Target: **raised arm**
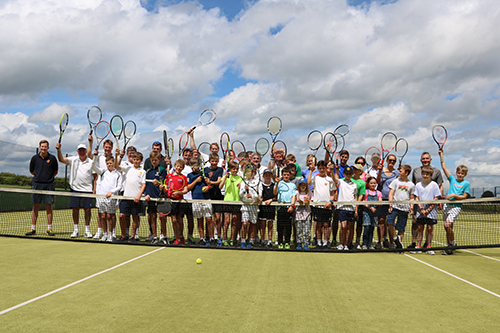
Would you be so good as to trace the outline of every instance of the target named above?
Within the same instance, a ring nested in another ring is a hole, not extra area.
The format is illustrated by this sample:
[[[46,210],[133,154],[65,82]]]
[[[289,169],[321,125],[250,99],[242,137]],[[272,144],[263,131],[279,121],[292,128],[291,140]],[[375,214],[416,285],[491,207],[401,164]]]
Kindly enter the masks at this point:
[[[190,129],[188,132],[187,132],[190,138],[190,147],[192,150],[196,150],[197,148],[194,138],[194,131]]]
[[[442,149],[439,149],[439,153],[441,164],[443,171],[444,172],[447,179],[448,179],[451,174],[447,168],[446,165],[444,157],[444,154]]]
[[[89,159],[93,159],[94,155],[96,155],[97,154],[92,154],[93,137],[90,133],[88,136],[89,146],[87,150],[87,156]]]
[[[57,151],[57,155],[58,161],[64,164],[69,165],[70,163],[68,159],[64,157],[63,156],[61,152],[61,144],[57,142],[55,147]]]

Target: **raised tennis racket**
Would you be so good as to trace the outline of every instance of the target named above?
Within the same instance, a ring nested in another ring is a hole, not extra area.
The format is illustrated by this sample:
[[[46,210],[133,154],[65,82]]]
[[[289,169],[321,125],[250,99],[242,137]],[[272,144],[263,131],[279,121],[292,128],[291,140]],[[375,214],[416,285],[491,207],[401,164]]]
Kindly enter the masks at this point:
[[[117,145],[116,148],[119,149],[119,140],[120,140],[123,133],[124,125],[124,123],[122,117],[118,115],[116,115],[111,118],[110,124],[111,132],[113,136],[115,139]]]
[[[98,122],[94,128],[95,136],[97,140],[97,144],[96,149],[99,150],[100,145],[103,141],[109,134],[110,130],[110,125],[107,121],[103,120],[102,120]]]
[[[236,140],[231,143],[231,149],[234,155],[238,162],[240,162],[245,159],[246,155],[246,149],[243,143],[239,140]]]
[[[365,153],[365,158],[367,165],[367,167],[373,167],[379,164],[381,159],[381,153],[379,148],[374,146],[370,147],[369,147]]]
[[[268,140],[264,138],[259,138],[256,143],[255,146],[255,151],[261,155],[261,157],[262,157],[267,154],[268,150],[269,152],[270,145]]]
[[[350,127],[346,124],[342,124],[335,129],[333,133],[336,134],[338,134],[343,137],[349,133],[350,129]]]
[[[178,158],[180,159],[183,152],[186,148],[189,142],[189,136],[187,132],[183,132],[179,139],[179,147]]]
[[[171,138],[168,138],[168,155],[169,159],[172,159],[173,154],[174,150],[174,143],[173,138],[169,137]]]
[[[331,132],[329,132],[324,135],[323,140],[324,149],[327,151],[331,162],[334,163],[334,159],[336,156],[336,152],[338,144],[337,139],[337,135]],[[338,155],[337,157],[337,166],[338,164]]]
[[[215,121],[216,117],[216,112],[211,109],[205,109],[200,115],[197,124],[190,129],[193,130],[197,127],[204,126],[210,124]]]
[[[205,165],[209,160],[209,159],[211,152],[211,144],[207,142],[202,142],[198,147],[201,163],[201,171],[204,178],[206,177],[204,169],[205,169]]]
[[[275,116],[269,119],[267,125],[269,135],[270,134],[273,144],[276,140],[276,138],[281,131],[282,129],[282,122],[280,118]]]
[[[245,163],[241,163],[240,168],[244,184],[250,188],[246,190],[246,194],[251,194],[252,198],[245,197],[243,201],[247,203],[257,203],[260,196],[259,189],[260,179],[260,175],[258,174],[258,170],[251,162],[244,160]]]
[[[444,144],[447,140],[447,132],[446,128],[442,125],[437,125],[433,127],[432,134],[434,140],[438,146],[439,150],[443,149]]]
[[[323,142],[323,136],[321,132],[317,130],[313,130],[315,131],[310,132],[307,139],[309,148],[310,148],[313,153],[313,156],[315,156],[318,150],[321,146]]]
[[[387,157],[394,148],[396,144],[397,140],[397,138],[395,134],[391,132],[386,132],[382,137],[381,142],[382,160],[382,164],[384,164],[384,162]]]
[[[282,172],[282,170],[285,166],[285,162],[284,161],[287,154],[287,148],[286,144],[282,141],[281,140],[277,140],[272,144],[271,151],[271,157],[274,161],[273,174],[275,178],[281,176]]]
[[[220,147],[223,152],[223,156],[227,163],[229,162],[229,152],[231,148],[230,145],[230,138],[228,133],[226,132],[225,132],[221,134],[220,141]]]
[[[168,138],[167,131],[165,130],[163,130],[163,138],[164,152],[166,156],[169,156]]]
[[[399,159],[399,167],[401,167],[402,163],[402,162],[408,151],[408,142],[403,138],[399,138],[401,139],[398,139],[395,145],[395,152]]]
[[[59,143],[61,143],[61,140],[64,133],[68,125],[69,120],[69,116],[68,113],[65,113],[61,116],[60,121],[59,127],[60,129],[60,136],[58,142]]]
[[[125,123],[123,132],[124,134],[124,148],[126,151],[127,146],[131,139],[135,136],[136,132],[136,123],[130,120]]]
[[[90,129],[90,133],[88,134],[92,135],[94,127],[95,127],[98,122],[102,120],[102,113],[101,109],[97,106],[93,106],[88,109],[87,116],[89,124]]]

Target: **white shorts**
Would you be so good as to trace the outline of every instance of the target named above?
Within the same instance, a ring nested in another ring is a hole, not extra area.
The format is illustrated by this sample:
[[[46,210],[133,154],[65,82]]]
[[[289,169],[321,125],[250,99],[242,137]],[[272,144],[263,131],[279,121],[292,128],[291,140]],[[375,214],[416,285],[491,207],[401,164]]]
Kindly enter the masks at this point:
[[[258,213],[259,211],[258,206],[254,205],[244,205],[241,207],[242,219],[243,222],[248,221],[253,224],[257,224]]]
[[[99,213],[101,213],[116,214],[118,203],[116,199],[98,198],[96,200]]]
[[[210,217],[212,216],[212,206],[210,203],[206,203],[194,202],[196,203],[192,203],[192,206],[193,218],[197,218]]]
[[[461,211],[461,207],[456,207],[452,205],[445,204],[443,207],[443,217],[444,221],[448,221],[453,223],[458,217]]]

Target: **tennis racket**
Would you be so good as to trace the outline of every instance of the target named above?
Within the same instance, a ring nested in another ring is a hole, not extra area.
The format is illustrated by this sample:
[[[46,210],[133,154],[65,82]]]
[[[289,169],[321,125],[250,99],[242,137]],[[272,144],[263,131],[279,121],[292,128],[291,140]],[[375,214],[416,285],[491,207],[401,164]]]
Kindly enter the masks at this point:
[[[269,152],[270,145],[268,140],[264,138],[259,138],[256,143],[255,146],[255,151],[260,154],[261,158],[262,157],[267,154],[268,150]]]
[[[244,184],[250,188],[246,190],[246,194],[252,194],[252,198],[245,197],[244,202],[249,203],[257,203],[260,196],[259,189],[260,180],[260,176],[258,173],[258,169],[250,162],[245,160],[245,163],[240,164],[241,171]],[[252,193],[249,191],[252,190]]]
[[[166,156],[169,156],[168,138],[167,131],[165,130],[163,130],[163,138],[164,152]]]
[[[205,169],[205,165],[209,160],[209,159],[211,152],[211,144],[207,142],[202,142],[198,147],[198,149],[202,165],[201,166],[201,171],[204,178],[206,177],[204,169]]]
[[[123,133],[124,123],[122,117],[118,115],[116,115],[111,118],[110,124],[111,132],[115,139],[117,145],[117,149],[119,149],[119,140],[120,140]]]
[[[172,159],[173,154],[174,150],[174,143],[173,138],[168,138],[168,143],[167,141],[168,147],[168,151],[167,149],[169,159]]]
[[[69,116],[68,113],[65,113],[61,116],[60,121],[59,127],[60,129],[60,136],[58,142],[59,143],[61,143],[61,140],[64,133],[68,125],[69,120]]]
[[[168,138],[167,131],[165,130],[163,130],[163,137],[164,151],[166,156],[170,159],[171,159],[171,151],[173,151],[173,140],[170,138]],[[170,169],[171,165],[167,165],[166,171],[167,175],[170,171]],[[172,146],[169,145],[172,144]],[[172,161],[169,162],[172,163]]]
[[[203,126],[210,124],[215,121],[216,117],[216,112],[211,109],[205,109],[200,115],[197,124],[191,128],[191,131],[195,129],[196,127]]]
[[[444,145],[447,140],[447,132],[446,128],[442,125],[437,125],[433,127],[432,134],[434,140],[438,146],[439,150],[442,150]]]
[[[236,140],[231,143],[231,149],[234,155],[238,162],[240,162],[245,159],[246,155],[246,149],[243,143],[239,140]]]
[[[275,116],[269,119],[267,125],[268,132],[271,136],[273,144],[276,140],[276,138],[281,131],[282,129],[282,122],[280,118]]]
[[[335,129],[333,133],[336,134],[338,134],[343,137],[349,133],[350,129],[350,127],[346,124],[342,124]]]
[[[229,162],[229,158],[230,142],[230,138],[228,133],[226,132],[225,132],[221,134],[220,141],[220,147],[223,152],[223,156],[227,163]]]
[[[123,132],[124,136],[124,148],[126,151],[127,146],[131,139],[135,136],[136,132],[136,123],[130,120],[125,123]]]
[[[338,144],[337,139],[337,135],[331,132],[329,132],[324,135],[323,140],[324,149],[328,152],[330,159],[331,162],[334,163],[334,157],[335,157]],[[337,166],[338,164],[338,156],[337,158]]]
[[[402,162],[408,151],[408,142],[403,138],[399,138],[401,139],[398,139],[395,145],[395,152],[399,159],[399,167],[401,167],[402,163]]]
[[[99,150],[100,145],[105,138],[109,135],[110,129],[110,125],[107,121],[103,120],[102,120],[98,122],[94,128],[95,135],[97,140],[97,143],[96,150]]]
[[[166,216],[170,215],[172,209],[171,202],[169,199],[163,198],[159,200],[157,204],[157,210],[161,217],[162,216]]]
[[[273,173],[275,177],[281,176],[282,172],[282,170],[285,166],[285,165],[284,161],[287,154],[287,148],[286,144],[282,141],[281,140],[277,140],[272,144],[271,153],[271,157],[274,161]]]
[[[313,130],[315,131],[310,132],[307,139],[309,148],[312,150],[314,157],[321,146],[323,142],[323,136],[321,132],[317,130]]]
[[[184,132],[179,139],[179,151],[178,156],[180,160],[181,156],[181,155],[186,148],[189,142],[189,136],[187,132]]]
[[[166,189],[166,196],[170,198],[178,200],[183,198],[181,198],[182,195],[175,192],[177,192],[182,191],[187,185],[186,179],[180,175],[174,174],[168,175],[165,181],[164,185]]]
[[[100,108],[96,106],[93,106],[88,109],[87,116],[89,124],[90,129],[90,133],[88,134],[92,135],[94,127],[95,127],[98,122],[102,120],[102,112]]]
[[[379,164],[379,163],[381,159],[381,153],[379,148],[374,146],[370,147],[369,147],[365,153],[365,158],[367,165],[367,167],[373,167]]]
[[[382,164],[384,164],[384,162],[387,157],[394,148],[396,144],[397,140],[397,138],[395,134],[391,132],[386,132],[382,137],[381,142],[382,160]]]

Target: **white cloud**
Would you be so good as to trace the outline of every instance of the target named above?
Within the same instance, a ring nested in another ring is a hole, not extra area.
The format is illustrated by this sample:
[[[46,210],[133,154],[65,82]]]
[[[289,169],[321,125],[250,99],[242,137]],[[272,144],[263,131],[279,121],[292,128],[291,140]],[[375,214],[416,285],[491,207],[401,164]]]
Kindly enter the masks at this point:
[[[53,103],[48,107],[44,110],[35,112],[29,116],[28,121],[34,123],[55,123],[59,124],[60,119],[63,114],[67,112],[70,117],[77,112],[69,105],[61,105],[57,103]]]

